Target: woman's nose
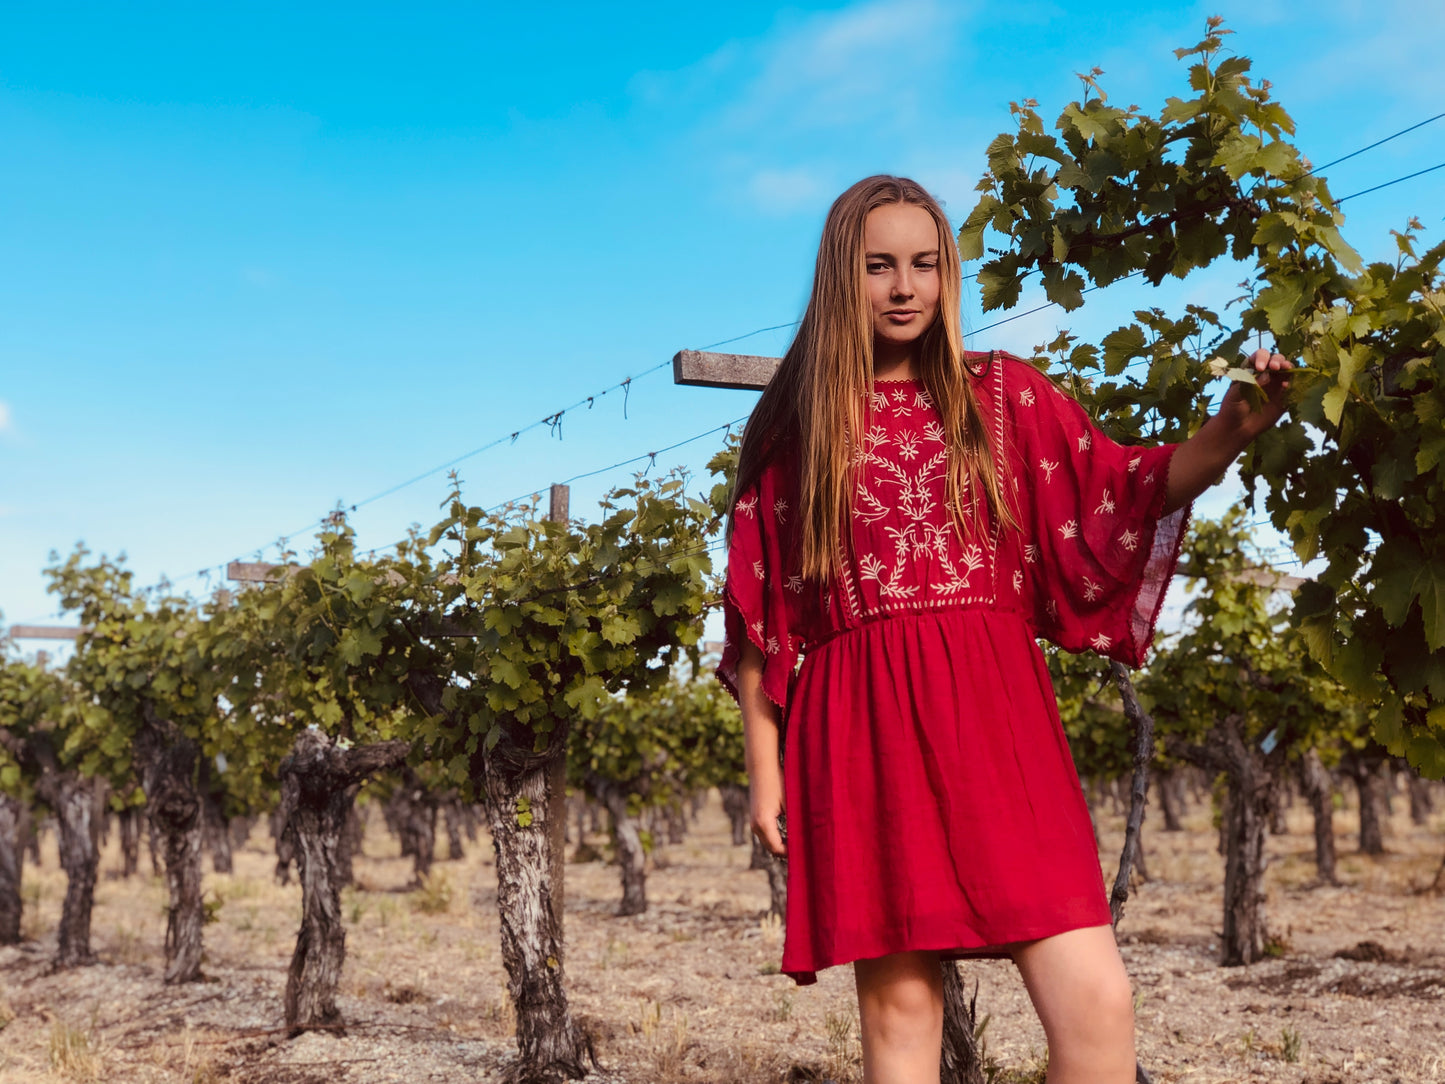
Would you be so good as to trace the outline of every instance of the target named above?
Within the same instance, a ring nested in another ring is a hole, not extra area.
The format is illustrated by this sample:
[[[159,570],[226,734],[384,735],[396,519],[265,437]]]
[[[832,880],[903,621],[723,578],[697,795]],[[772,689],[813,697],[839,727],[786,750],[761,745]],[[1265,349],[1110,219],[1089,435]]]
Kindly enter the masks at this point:
[[[912,297],[915,292],[911,270],[906,268],[900,270],[894,279],[892,293],[895,298],[904,299]]]

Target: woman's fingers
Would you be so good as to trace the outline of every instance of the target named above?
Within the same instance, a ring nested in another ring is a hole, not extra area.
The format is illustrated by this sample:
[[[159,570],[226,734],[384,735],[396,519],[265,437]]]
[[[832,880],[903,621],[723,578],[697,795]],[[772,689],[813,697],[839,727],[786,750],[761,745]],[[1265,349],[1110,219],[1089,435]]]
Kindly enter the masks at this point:
[[[1265,372],[1271,370],[1288,370],[1293,367],[1291,362],[1284,356],[1266,349],[1261,348],[1252,353],[1250,360],[1256,372]]]
[[[752,830],[768,851],[774,855],[781,857],[786,856],[786,847],[783,841],[778,827],[776,814],[753,817]]]

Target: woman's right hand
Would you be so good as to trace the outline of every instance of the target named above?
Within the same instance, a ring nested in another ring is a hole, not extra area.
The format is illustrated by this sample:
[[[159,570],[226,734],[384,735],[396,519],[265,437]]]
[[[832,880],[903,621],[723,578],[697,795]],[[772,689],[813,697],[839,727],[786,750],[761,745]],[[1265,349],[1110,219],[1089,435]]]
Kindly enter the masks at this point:
[[[778,817],[785,811],[781,770],[769,772],[764,766],[756,776],[750,777],[749,792],[752,830],[766,849],[775,856],[786,857],[786,848],[778,824]]]

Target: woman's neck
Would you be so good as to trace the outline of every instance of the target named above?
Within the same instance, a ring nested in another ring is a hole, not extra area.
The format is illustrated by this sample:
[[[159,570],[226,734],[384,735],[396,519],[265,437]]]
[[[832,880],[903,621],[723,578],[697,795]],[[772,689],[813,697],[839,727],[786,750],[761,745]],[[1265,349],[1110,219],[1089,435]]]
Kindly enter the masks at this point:
[[[878,380],[908,380],[917,378],[914,343],[894,344],[875,340],[873,354],[873,379]]]

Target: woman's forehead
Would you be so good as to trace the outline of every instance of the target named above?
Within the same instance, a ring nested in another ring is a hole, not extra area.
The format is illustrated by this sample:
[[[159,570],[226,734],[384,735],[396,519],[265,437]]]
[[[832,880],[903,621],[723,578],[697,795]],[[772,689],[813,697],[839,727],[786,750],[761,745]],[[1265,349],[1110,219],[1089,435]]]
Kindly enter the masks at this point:
[[[891,203],[875,208],[866,216],[864,234],[865,245],[869,251],[888,252],[909,251],[914,253],[938,249],[939,244],[937,227],[931,214],[921,206],[905,203]]]

